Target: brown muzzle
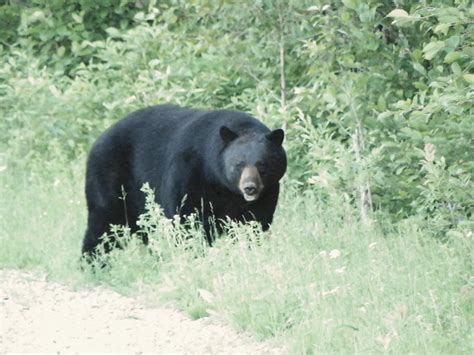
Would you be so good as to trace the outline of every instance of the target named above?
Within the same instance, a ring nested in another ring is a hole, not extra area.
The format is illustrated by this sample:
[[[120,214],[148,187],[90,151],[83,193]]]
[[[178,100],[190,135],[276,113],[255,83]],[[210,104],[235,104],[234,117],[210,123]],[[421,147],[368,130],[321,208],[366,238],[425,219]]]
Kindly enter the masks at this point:
[[[246,201],[252,201],[257,200],[263,188],[263,186],[261,178],[257,168],[254,166],[245,166],[242,171],[242,173],[239,182],[239,189],[243,195]]]

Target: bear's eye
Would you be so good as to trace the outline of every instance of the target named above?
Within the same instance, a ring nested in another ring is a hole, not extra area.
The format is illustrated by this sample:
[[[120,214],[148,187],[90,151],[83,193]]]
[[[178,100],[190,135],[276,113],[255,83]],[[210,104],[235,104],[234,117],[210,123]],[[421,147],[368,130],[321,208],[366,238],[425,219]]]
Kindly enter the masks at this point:
[[[243,161],[239,161],[234,165],[238,168],[243,168],[245,164]]]

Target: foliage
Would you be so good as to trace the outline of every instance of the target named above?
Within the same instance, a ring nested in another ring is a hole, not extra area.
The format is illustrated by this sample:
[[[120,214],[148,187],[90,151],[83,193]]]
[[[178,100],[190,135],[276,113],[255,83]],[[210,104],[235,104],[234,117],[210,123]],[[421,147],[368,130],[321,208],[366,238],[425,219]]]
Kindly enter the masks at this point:
[[[152,297],[175,301],[195,317],[216,314],[262,338],[274,336],[291,345],[294,352],[417,352],[472,352],[472,311],[473,149],[473,7],[469,1],[384,1],[338,0],[329,2],[297,0],[219,1],[168,1],[10,0],[0,5],[0,243],[0,267],[41,268],[55,277],[106,283],[127,292],[146,289]],[[124,228],[113,228],[129,244],[106,257],[113,266],[93,273],[79,271],[78,260],[86,213],[83,192],[84,159],[91,144],[104,129],[133,109],[164,102],[211,108],[229,107],[249,111],[272,127],[283,126],[287,134],[285,143],[290,166],[282,188],[282,197],[271,233],[263,236],[254,225],[229,225],[228,236],[219,240],[215,248],[203,248],[200,228],[191,219],[187,227],[164,219],[148,191],[147,212],[142,218],[142,227],[152,241],[147,251]],[[359,223],[362,191],[373,201],[372,224]]]
[[[473,8],[468,1],[422,3],[402,0],[394,10],[392,2],[346,0],[329,4],[299,1],[200,2],[111,1],[107,2],[34,0],[26,6],[14,1],[1,7],[0,13],[11,20],[0,27],[4,34],[2,64],[0,68],[1,138],[10,161],[20,165],[33,161],[68,160],[83,155],[99,132],[129,111],[142,106],[170,101],[186,105],[206,107],[231,107],[252,112],[271,125],[284,125],[287,130],[291,183],[306,189],[312,189],[329,198],[342,192],[355,203],[363,186],[369,186],[375,211],[399,219],[415,214],[446,221],[437,225],[436,232],[443,236],[450,228],[469,228],[473,198],[471,177],[473,172],[472,127],[473,110],[472,33]],[[423,161],[425,148],[432,145],[436,153],[438,174],[432,174]],[[432,190],[442,182],[444,192]],[[16,22],[18,32],[10,31]]]
[[[94,1],[90,0],[75,0],[71,1],[59,0],[37,0],[29,1],[25,4],[21,1],[11,1],[10,5],[3,4],[0,8],[0,19],[5,19],[0,30],[4,35],[4,44],[11,48],[21,48],[36,53],[42,53],[39,59],[41,64],[61,73],[73,71],[81,63],[89,63],[94,54],[93,48],[88,46],[86,42],[106,39],[109,27],[129,28],[133,23],[133,15],[149,1],[115,0]]]
[[[422,165],[423,151],[425,144],[434,144],[439,155],[444,157],[448,171],[457,171],[450,178],[452,185],[451,203],[459,204],[462,216],[470,216],[468,196],[465,200],[457,186],[472,192],[473,152],[471,148],[472,140],[473,92],[469,74],[472,69],[472,11],[467,2],[458,2],[456,8],[440,1],[429,7],[419,2],[402,2],[410,14],[402,10],[391,15],[389,4],[377,2],[343,1],[344,6],[337,9],[315,9],[312,24],[317,37],[307,40],[302,48],[303,62],[307,63],[308,82],[296,88],[296,107],[300,115],[294,114],[301,132],[308,139],[299,146],[308,158],[305,176],[313,176],[309,181],[337,181],[336,189],[343,189],[353,195],[360,180],[354,178],[354,174],[369,179],[375,205],[400,218],[420,211],[420,207],[429,205],[432,201],[424,200]],[[351,149],[351,139],[359,123],[363,127],[365,151],[362,162],[351,168],[347,148]],[[321,135],[342,143],[347,149],[339,149],[340,154],[325,154],[319,144],[310,144],[316,139],[321,139]],[[331,176],[312,175],[319,171]],[[428,215],[437,214],[436,207]]]

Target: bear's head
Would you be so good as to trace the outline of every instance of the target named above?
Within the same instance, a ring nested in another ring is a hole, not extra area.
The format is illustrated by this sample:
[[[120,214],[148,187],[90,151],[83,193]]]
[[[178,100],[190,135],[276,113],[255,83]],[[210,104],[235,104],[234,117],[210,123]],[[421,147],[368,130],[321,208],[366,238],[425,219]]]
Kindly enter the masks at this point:
[[[277,129],[268,133],[244,132],[240,134],[223,125],[220,129],[220,136],[224,144],[223,157],[223,166],[226,184],[229,189],[235,193],[242,195],[245,200],[249,202],[257,200],[262,194],[265,189],[277,183],[283,176],[287,167],[286,155],[282,145],[284,134],[283,130]]]

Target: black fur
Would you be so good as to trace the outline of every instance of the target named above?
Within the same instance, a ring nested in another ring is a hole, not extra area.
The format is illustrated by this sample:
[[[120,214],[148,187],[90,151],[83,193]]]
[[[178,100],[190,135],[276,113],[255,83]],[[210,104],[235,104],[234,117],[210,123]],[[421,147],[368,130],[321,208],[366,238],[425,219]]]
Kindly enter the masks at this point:
[[[86,185],[86,194],[88,210],[88,225],[83,244],[83,253],[92,254],[99,243],[101,235],[109,230],[109,224],[125,224],[127,220],[132,231],[137,231],[136,222],[140,214],[144,212],[144,194],[139,190],[146,181],[155,191],[157,201],[169,219],[177,213],[183,218],[193,212],[198,212],[204,226],[209,244],[215,239],[209,222],[211,217],[215,217],[218,231],[220,227],[219,220],[227,217],[240,221],[256,220],[261,223],[263,230],[267,230],[271,224],[279,193],[279,181],[286,171],[286,156],[281,144],[283,137],[283,130],[270,131],[263,123],[242,112],[227,110],[208,111],[178,107],[173,105],[160,105],[139,110],[130,114],[104,132],[93,145],[87,162]],[[247,202],[238,188],[239,172],[244,164],[257,165],[264,188],[257,201]],[[122,188],[126,191],[126,201],[121,200]]]

